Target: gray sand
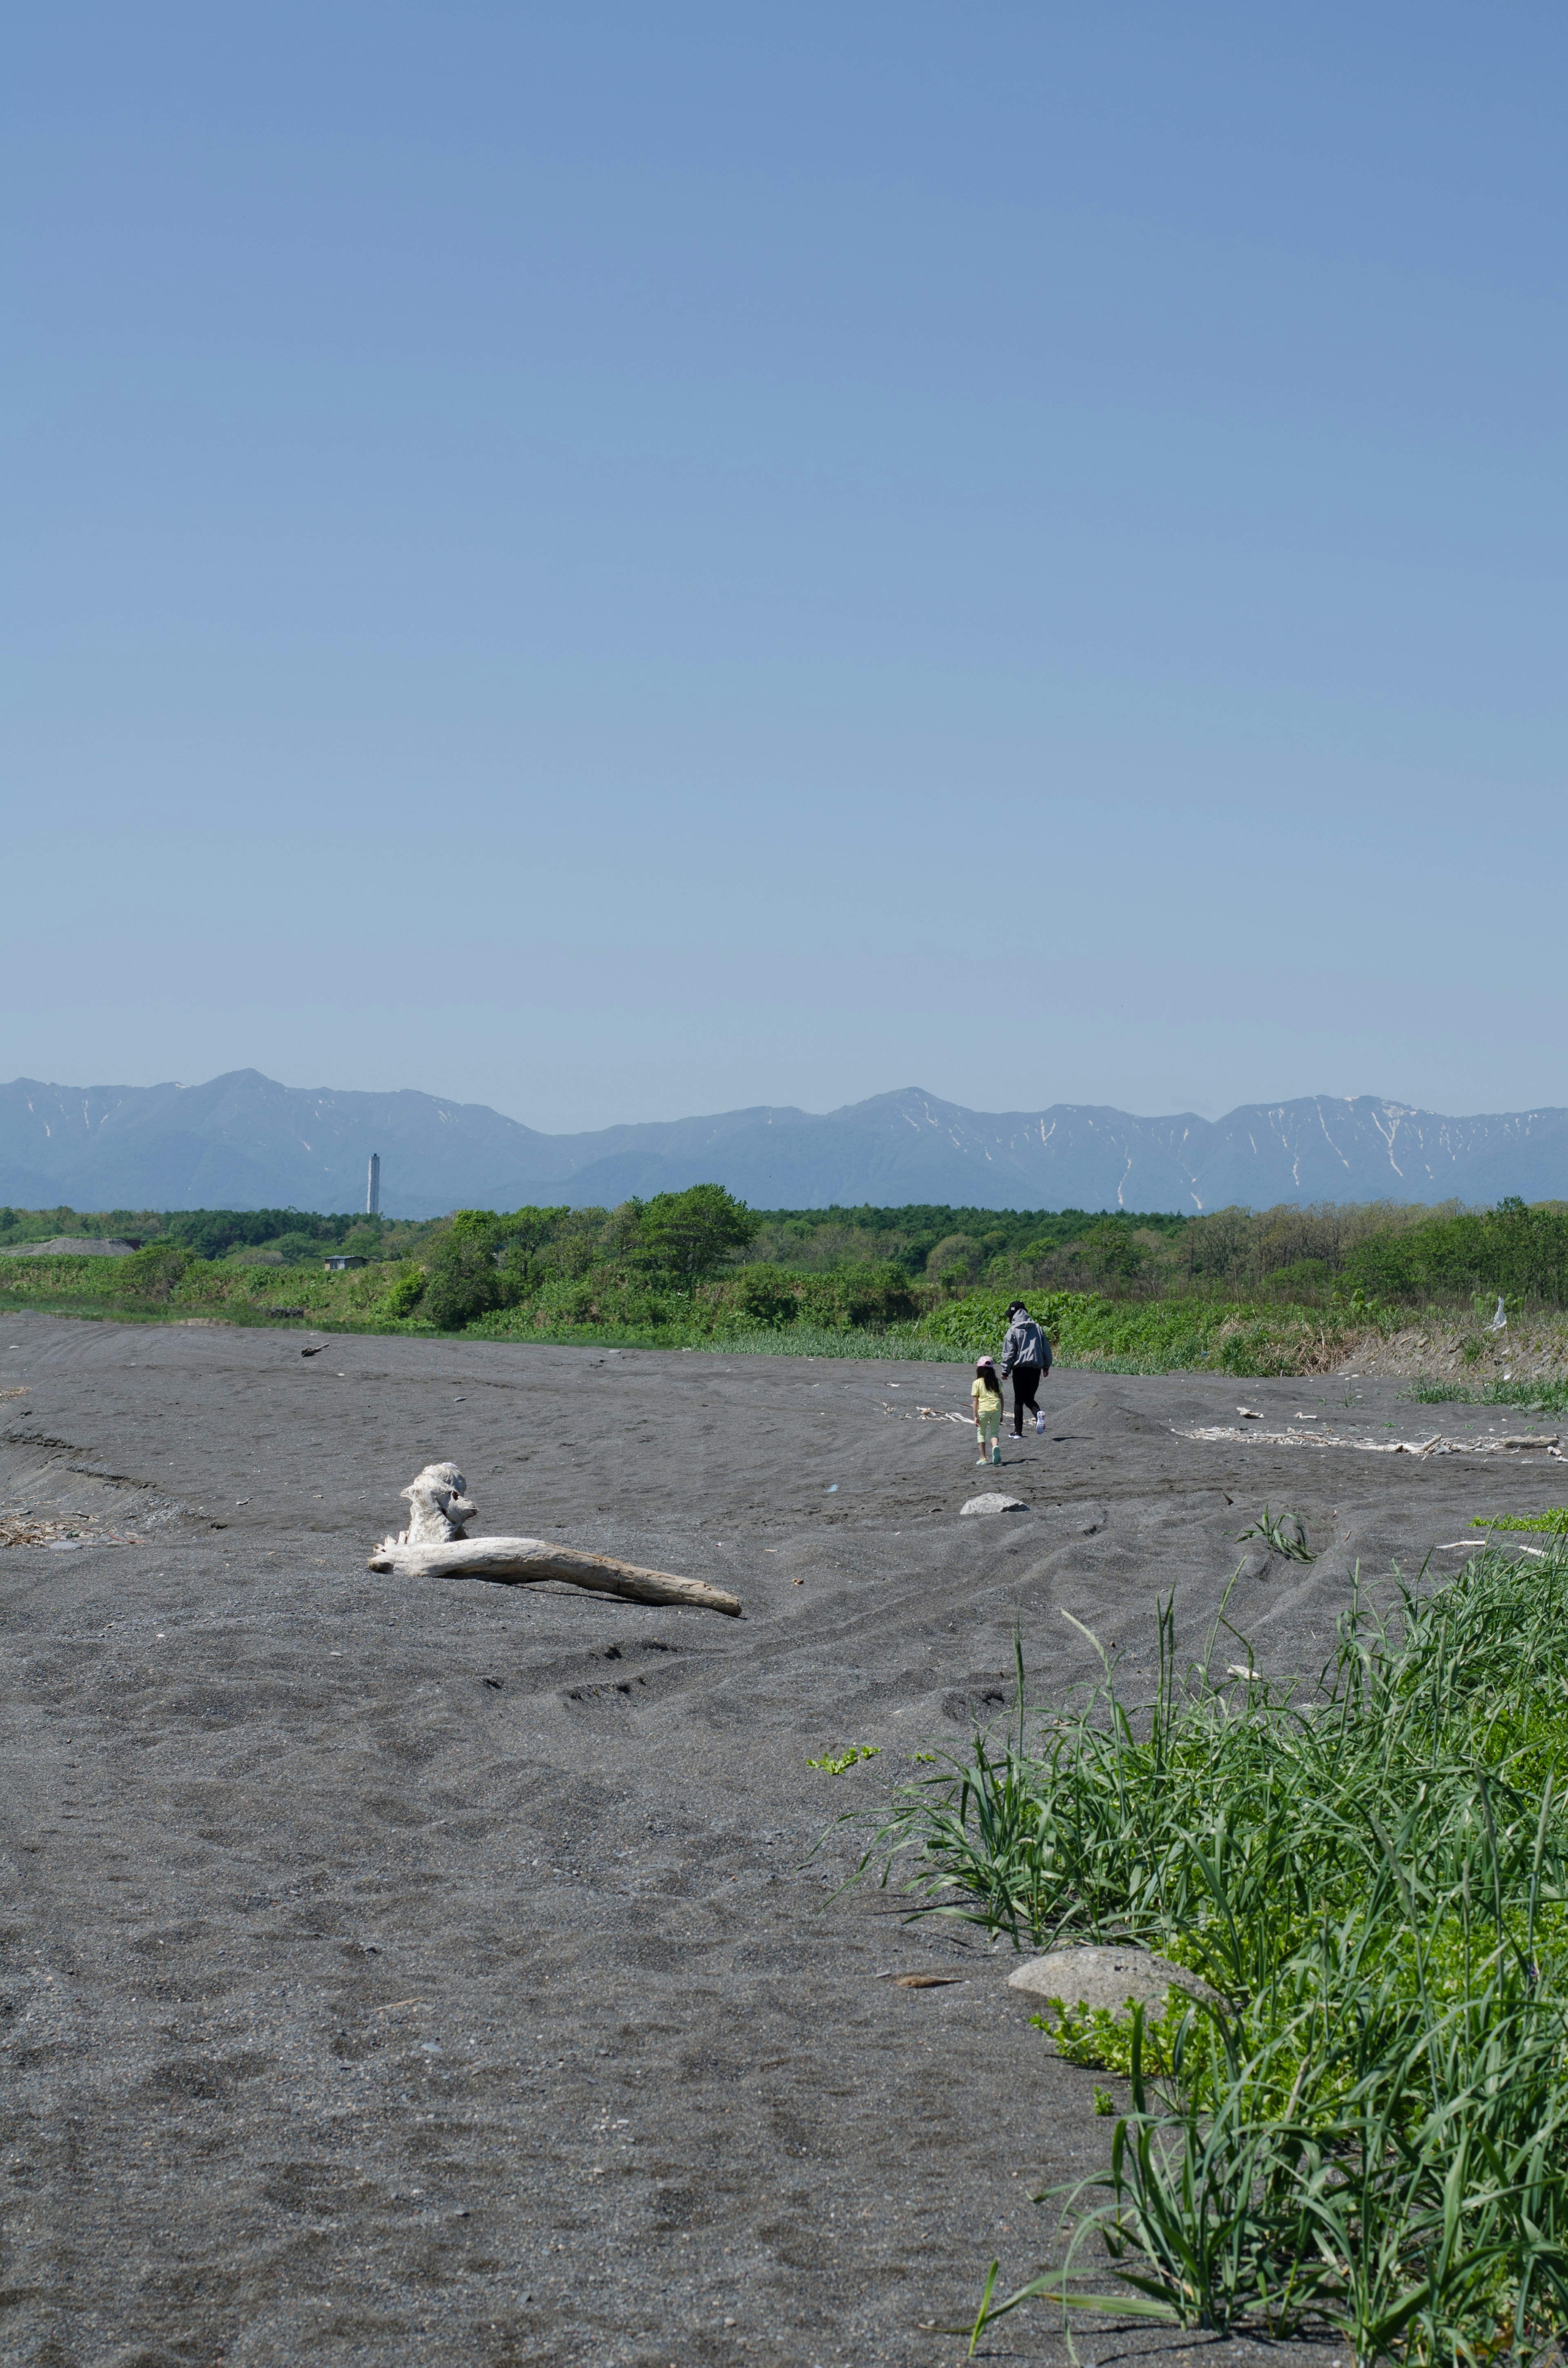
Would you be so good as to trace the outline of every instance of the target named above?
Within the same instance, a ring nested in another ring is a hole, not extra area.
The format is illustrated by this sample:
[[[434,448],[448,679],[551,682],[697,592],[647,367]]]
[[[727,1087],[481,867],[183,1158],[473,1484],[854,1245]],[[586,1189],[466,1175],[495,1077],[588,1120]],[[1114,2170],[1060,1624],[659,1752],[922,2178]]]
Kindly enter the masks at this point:
[[[94,1543],[4,1548],[7,2266],[0,2358],[67,2368],[247,2362],[949,2363],[993,2253],[1012,2283],[1047,2258],[1050,2226],[1028,2195],[1103,2162],[1112,2124],[1092,2114],[1093,2075],[1054,2060],[1006,1978],[1015,1960],[952,1925],[906,1926],[891,1894],[835,1891],[853,1855],[829,1821],[1007,1703],[1016,1626],[1039,1699],[1058,1700],[1093,1664],[1065,1607],[1148,1673],[1157,1592],[1176,1588],[1183,1643],[1195,1650],[1264,1499],[1301,1511],[1321,1563],[1271,1565],[1233,1601],[1265,1669],[1316,1671],[1354,1565],[1410,1572],[1478,1511],[1529,1508],[1562,1494],[1561,1468],[1185,1441],[1175,1427],[1308,1412],[1387,1438],[1505,1425],[1494,1410],[1409,1407],[1394,1384],[1052,1376],[1048,1429],[981,1474],[967,1430],[903,1414],[966,1404],[965,1369],[347,1338],[302,1360],[300,1338],[222,1328],[122,1326],[10,1315],[1,1344],[0,1506],[82,1520]],[[721,1583],[744,1599],[743,1622],[545,1590],[373,1578],[364,1563],[419,1465],[449,1455],[465,1473],[485,1531],[538,1533]],[[1262,2349],[1088,2324],[1084,2358],[1251,2361]],[[1021,2363],[1064,2358],[1059,2331],[1040,2310],[999,2324],[982,2356]],[[1026,1498],[1028,1512],[960,1520],[959,1506],[992,1485]],[[835,1779],[804,1763],[846,1743],[878,1743],[881,1757]],[[963,1978],[912,1989],[889,1977],[923,1970]]]

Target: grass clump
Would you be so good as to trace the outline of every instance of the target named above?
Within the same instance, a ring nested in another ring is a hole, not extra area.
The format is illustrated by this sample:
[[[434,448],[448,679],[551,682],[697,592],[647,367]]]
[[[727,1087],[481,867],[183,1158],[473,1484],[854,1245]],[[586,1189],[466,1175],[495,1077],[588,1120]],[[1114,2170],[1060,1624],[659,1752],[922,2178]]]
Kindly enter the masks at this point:
[[[1114,1666],[1064,1714],[1027,1711],[1021,1661],[1017,1717],[887,1800],[861,1864],[912,1895],[915,1912],[960,1917],[1018,1946],[1080,1941],[1148,1946],[1202,1976],[1221,2003],[1169,1996],[1163,2014],[1057,2018],[1057,2041],[1070,2055],[1123,2072],[1131,2087],[1105,2178],[1054,2194],[1067,2236],[1063,2258],[1013,2295],[983,2303],[982,2322],[1034,2296],[1211,2328],[1334,2329],[1362,2362],[1528,2359],[1568,2317],[1568,1548],[1525,1567],[1482,1549],[1455,1580],[1424,1599],[1402,1583],[1388,1618],[1353,1602],[1318,1690],[1306,1696],[1258,1676],[1250,1653],[1216,1670],[1221,1616],[1198,1665],[1178,1672],[1170,1605],[1162,1610],[1159,1684],[1142,1708],[1124,1701]]]
[[[1261,1539],[1272,1552],[1286,1559],[1310,1564],[1316,1559],[1309,1545],[1301,1516],[1288,1513],[1275,1518],[1267,1503],[1258,1522],[1237,1535],[1237,1543],[1255,1537]]]
[[[1568,1507],[1551,1507],[1528,1516],[1474,1517],[1471,1526],[1487,1530],[1568,1534]]]
[[[1526,1411],[1556,1414],[1568,1413],[1568,1376],[1499,1379],[1483,1385],[1478,1392],[1465,1384],[1425,1377],[1417,1380],[1407,1394],[1413,1402],[1430,1404],[1453,1403],[1516,1406]]]

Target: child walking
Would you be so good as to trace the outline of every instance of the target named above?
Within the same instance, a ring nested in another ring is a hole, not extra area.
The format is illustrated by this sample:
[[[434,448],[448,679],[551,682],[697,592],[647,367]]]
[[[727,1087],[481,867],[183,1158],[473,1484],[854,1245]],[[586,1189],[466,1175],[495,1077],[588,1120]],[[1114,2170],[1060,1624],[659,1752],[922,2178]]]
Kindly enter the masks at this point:
[[[976,1361],[976,1377],[971,1386],[977,1450],[977,1464],[1000,1464],[1002,1460],[999,1436],[1004,1403],[1001,1381],[991,1356],[983,1356]]]

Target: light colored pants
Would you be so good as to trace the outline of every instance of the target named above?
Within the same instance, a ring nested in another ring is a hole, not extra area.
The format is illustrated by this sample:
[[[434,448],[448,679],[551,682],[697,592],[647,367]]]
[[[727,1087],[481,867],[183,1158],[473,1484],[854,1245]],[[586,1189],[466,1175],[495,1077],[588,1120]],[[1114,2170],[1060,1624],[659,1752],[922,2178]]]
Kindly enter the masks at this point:
[[[986,1452],[990,1446],[998,1441],[1001,1420],[1001,1414],[995,1411],[980,1415],[977,1426],[977,1448],[981,1453]]]

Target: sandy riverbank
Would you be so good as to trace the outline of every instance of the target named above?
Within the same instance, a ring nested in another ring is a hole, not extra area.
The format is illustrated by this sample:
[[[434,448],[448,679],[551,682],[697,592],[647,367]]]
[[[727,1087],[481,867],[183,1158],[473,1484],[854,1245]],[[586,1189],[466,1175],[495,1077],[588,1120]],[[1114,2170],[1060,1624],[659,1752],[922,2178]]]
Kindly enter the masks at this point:
[[[1000,1474],[976,1473],[967,1431],[915,1415],[964,1405],[962,1369],[335,1337],[317,1358],[261,1331],[87,1324],[12,1314],[0,1353],[0,1505],[83,1543],[3,1547],[10,2263],[4,2357],[81,2368],[217,2362],[948,2363],[962,2347],[927,2328],[971,2311],[992,2254],[1010,2283],[1044,2257],[1050,2234],[1028,2192],[1091,2169],[1108,2147],[1089,2075],[1051,2057],[997,1959],[951,1928],[907,1929],[884,1894],[832,1895],[849,1861],[841,1839],[806,1858],[831,1818],[1008,1700],[1015,1626],[1040,1700],[1061,1698],[1093,1659],[1063,1608],[1150,1668],[1156,1594],[1175,1588],[1183,1636],[1195,1649],[1264,1501],[1301,1510],[1320,1561],[1272,1566],[1232,1604],[1265,1669],[1316,1670],[1353,1569],[1414,1572],[1479,1512],[1530,1509],[1565,1495],[1561,1464],[1187,1440],[1256,1407],[1268,1429],[1322,1424],[1379,1440],[1530,1426],[1509,1409],[1410,1407],[1393,1379],[1271,1382],[1057,1374],[1046,1437],[1008,1445]],[[744,1598],[744,1622],[539,1591],[375,1579],[364,1565],[417,1466],[450,1455],[465,1472],[485,1531],[530,1531],[718,1582]],[[1051,2362],[1065,2356],[1045,2314],[997,2327],[988,2359]],[[1085,2357],[1197,2359],[1182,2338],[1096,2330]],[[958,1517],[964,1499],[998,1481],[1030,1509],[988,1521]],[[880,1744],[881,1757],[837,1779],[804,1763],[847,1742]],[[938,1967],[963,1980],[904,1990],[887,1975]],[[1251,2346],[1202,2346],[1205,2361],[1251,2359]]]

